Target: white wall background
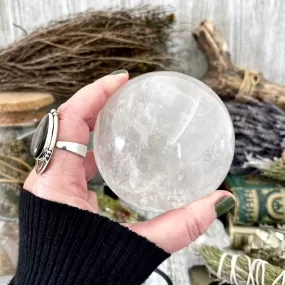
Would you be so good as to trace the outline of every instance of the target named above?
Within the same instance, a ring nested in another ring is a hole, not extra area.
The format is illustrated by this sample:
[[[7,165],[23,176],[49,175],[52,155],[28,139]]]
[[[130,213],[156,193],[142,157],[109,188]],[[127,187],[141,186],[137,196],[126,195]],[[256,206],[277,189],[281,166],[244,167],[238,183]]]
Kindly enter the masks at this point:
[[[187,32],[180,35],[183,39],[188,50],[186,61],[182,60],[188,65],[189,74],[196,77],[201,77],[206,67],[204,59],[193,40],[190,32],[205,18],[212,20],[218,30],[227,41],[232,55],[233,62],[246,68],[261,71],[269,79],[285,85],[285,1],[281,0],[158,0],[42,0],[0,0],[0,46],[3,47],[24,35],[22,30],[14,26],[14,24],[20,25],[28,31],[45,24],[51,20],[59,19],[69,14],[92,8],[99,9],[111,7],[131,7],[141,4],[160,4],[171,5],[176,11],[179,26],[187,29]],[[162,265],[163,270],[167,271],[176,285],[188,285],[187,262],[186,253],[180,252]],[[154,279],[147,284],[166,284]]]

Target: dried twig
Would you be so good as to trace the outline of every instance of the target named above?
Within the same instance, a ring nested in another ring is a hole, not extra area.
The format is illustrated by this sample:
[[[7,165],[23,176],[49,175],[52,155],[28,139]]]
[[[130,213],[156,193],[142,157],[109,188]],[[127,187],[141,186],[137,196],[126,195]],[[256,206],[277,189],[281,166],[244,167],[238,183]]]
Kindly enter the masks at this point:
[[[109,11],[90,11],[78,14],[66,20],[56,22],[45,28],[38,29],[19,41],[0,51],[0,91],[21,91],[25,90],[48,91],[55,95],[71,96],[80,88],[100,77],[119,69],[127,69],[132,76],[147,72],[159,70],[166,70],[174,58],[168,51],[171,27],[174,22],[174,15],[170,13],[164,8],[157,7],[153,8],[145,7],[140,7],[131,10]]]
[[[226,43],[215,30],[211,22],[205,19],[193,33],[193,35],[199,47],[204,54],[208,65],[208,69],[203,79],[204,83],[210,87],[224,100],[230,100],[235,98],[239,95],[248,96],[255,98],[259,100],[273,103],[284,109],[285,107],[285,87],[266,80],[260,72],[252,71],[248,71],[233,65],[231,61],[230,54]]]

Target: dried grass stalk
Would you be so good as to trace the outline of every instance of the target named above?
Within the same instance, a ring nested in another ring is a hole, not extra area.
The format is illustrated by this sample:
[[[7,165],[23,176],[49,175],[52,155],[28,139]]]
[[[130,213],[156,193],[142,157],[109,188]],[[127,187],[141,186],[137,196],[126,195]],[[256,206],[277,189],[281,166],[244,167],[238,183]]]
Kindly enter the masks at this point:
[[[50,92],[55,95],[71,96],[80,88],[100,77],[119,69],[127,69],[132,77],[147,72],[159,70],[167,70],[173,58],[168,51],[170,35],[174,21],[174,15],[164,8],[143,6],[131,10],[107,11],[90,11],[77,14],[65,20],[52,23],[47,27],[38,29],[4,49],[0,50],[0,91],[18,91],[29,90]]]

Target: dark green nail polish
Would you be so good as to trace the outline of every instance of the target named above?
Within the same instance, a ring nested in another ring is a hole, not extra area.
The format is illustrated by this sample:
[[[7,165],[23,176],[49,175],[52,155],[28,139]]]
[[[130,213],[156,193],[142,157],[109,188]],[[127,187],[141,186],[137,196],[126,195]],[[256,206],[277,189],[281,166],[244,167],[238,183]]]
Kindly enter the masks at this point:
[[[128,72],[127,70],[121,69],[122,70],[117,70],[112,72],[111,75],[113,75],[124,74]]]
[[[231,196],[224,196],[226,197],[222,197],[215,205],[215,210],[217,214],[217,218],[218,217],[224,214],[230,210],[230,209],[234,207],[235,203],[235,199]]]

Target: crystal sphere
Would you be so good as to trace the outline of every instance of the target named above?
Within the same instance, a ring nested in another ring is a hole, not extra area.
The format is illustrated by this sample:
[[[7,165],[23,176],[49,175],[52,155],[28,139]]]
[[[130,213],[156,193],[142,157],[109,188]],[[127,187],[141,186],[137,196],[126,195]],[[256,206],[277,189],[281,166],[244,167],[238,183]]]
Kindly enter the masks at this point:
[[[95,125],[94,134],[94,151],[96,163],[103,178],[109,187],[124,201],[142,209],[159,212],[179,207],[198,199],[214,191],[220,186],[229,170],[234,154],[234,131],[231,119],[225,106],[218,96],[208,87],[200,81],[186,75],[175,72],[152,72],[137,77],[128,81],[110,97],[100,112]]]

